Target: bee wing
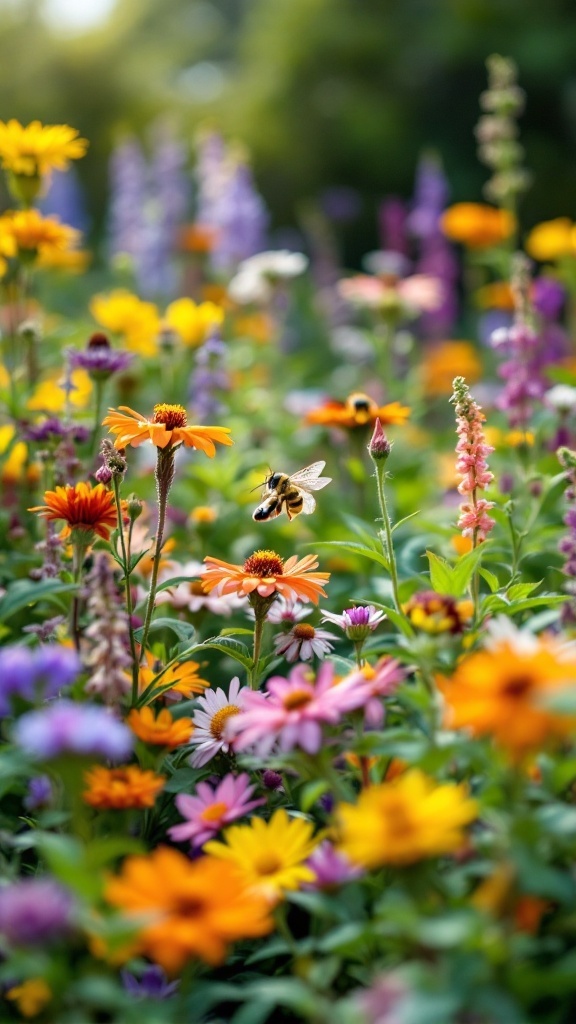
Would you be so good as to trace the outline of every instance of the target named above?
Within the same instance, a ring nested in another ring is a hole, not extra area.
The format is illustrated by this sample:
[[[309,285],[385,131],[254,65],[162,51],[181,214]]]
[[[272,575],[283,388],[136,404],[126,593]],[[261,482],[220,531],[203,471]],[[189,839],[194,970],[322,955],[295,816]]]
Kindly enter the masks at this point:
[[[305,490],[301,490],[301,495],[303,503],[302,510],[303,514],[312,514],[316,507],[316,501],[312,494]]]
[[[313,491],[321,489],[331,482],[332,478],[318,476],[325,467],[325,461],[320,461],[310,465],[291,475],[290,478],[293,484],[299,488],[309,491]]]

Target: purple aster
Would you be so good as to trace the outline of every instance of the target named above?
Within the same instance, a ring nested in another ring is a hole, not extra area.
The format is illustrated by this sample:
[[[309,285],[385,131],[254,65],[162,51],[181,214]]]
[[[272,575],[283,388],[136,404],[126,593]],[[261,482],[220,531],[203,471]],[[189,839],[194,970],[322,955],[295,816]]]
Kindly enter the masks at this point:
[[[307,862],[307,866],[314,871],[316,878],[314,882],[306,885],[305,888],[312,889],[332,889],[360,877],[363,873],[362,869],[352,864],[344,853],[337,851],[331,842],[324,840],[314,851]]]
[[[53,789],[51,779],[46,775],[39,775],[30,779],[28,785],[28,792],[23,802],[27,810],[32,811],[41,809],[50,805],[53,797]]]
[[[16,946],[42,945],[66,934],[71,929],[74,903],[71,893],[50,878],[30,878],[17,881],[1,889],[0,912],[0,931],[6,938],[9,944]]]
[[[46,644],[33,649],[13,645],[0,649],[0,716],[7,716],[11,710],[11,699],[16,697],[29,702],[48,699],[57,696],[61,689],[72,684],[80,672],[81,664],[75,651],[57,644]]]
[[[58,700],[43,709],[26,713],[16,723],[13,734],[15,742],[30,756],[39,760],[49,759],[67,753],[100,757],[120,762],[130,756],[133,746],[134,738],[130,730],[107,710],[99,706],[86,704],[78,704],[68,700]]]
[[[344,610],[340,615],[329,612],[323,612],[322,621],[329,621],[339,626],[345,633],[347,637],[355,643],[363,642],[367,637],[386,617],[384,612],[378,610],[372,605],[358,606]]]
[[[115,373],[123,372],[131,363],[134,357],[131,353],[112,349],[105,334],[97,332],[90,337],[84,350],[68,349],[67,354],[71,369],[83,368],[96,380],[105,380]]]
[[[321,658],[333,649],[333,645],[330,641],[337,638],[330,632],[320,629],[315,629],[310,623],[297,623],[286,633],[282,633],[274,638],[274,645],[277,655],[284,655],[287,662],[308,661],[314,656]]]
[[[137,999],[165,1000],[171,997],[177,990],[180,984],[179,980],[169,982],[164,971],[159,965],[153,964],[147,966],[139,978],[125,970],[121,970],[121,977],[124,988],[129,995]]]

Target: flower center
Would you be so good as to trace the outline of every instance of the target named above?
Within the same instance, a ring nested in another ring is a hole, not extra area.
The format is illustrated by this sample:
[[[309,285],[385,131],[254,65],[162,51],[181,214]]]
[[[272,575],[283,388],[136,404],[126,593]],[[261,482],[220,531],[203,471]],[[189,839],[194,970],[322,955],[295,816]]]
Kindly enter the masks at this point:
[[[269,550],[259,550],[245,560],[243,571],[248,575],[263,578],[279,576],[283,575],[283,560],[276,552]]]
[[[212,716],[210,724],[210,733],[216,740],[221,740],[223,736],[226,723],[229,718],[241,712],[241,707],[231,704],[220,709]]]
[[[275,873],[281,868],[282,864],[279,855],[272,851],[263,851],[255,860],[254,866],[256,871],[259,875],[267,876]]]
[[[110,343],[107,337],[102,333],[97,332],[97,333],[92,334],[88,341],[88,349],[94,349],[99,350],[106,349],[110,349]]]
[[[221,818],[228,808],[228,805],[224,802],[216,802],[205,808],[200,815],[200,820],[206,822],[212,822],[217,821]]]
[[[311,640],[316,636],[316,632],[313,626],[307,623],[299,623],[293,629],[293,636],[300,640]]]
[[[295,690],[286,695],[283,700],[283,705],[286,710],[295,710],[300,708],[311,702],[313,698],[312,694],[308,691],[302,690]]]
[[[204,909],[205,905],[204,901],[197,897],[182,895],[177,901],[176,909],[179,915],[183,917],[193,917],[199,915]]]
[[[514,698],[519,698],[524,696],[533,686],[533,679],[527,675],[518,675],[518,676],[510,678],[503,688],[503,695]]]
[[[162,403],[154,406],[154,410],[153,423],[160,423],[165,425],[169,429],[185,427],[187,423],[187,416],[186,411],[183,406],[167,404]]]
[[[196,596],[200,596],[205,597],[207,596],[206,592],[203,587],[202,583],[199,581],[189,583],[189,590],[191,595]]]

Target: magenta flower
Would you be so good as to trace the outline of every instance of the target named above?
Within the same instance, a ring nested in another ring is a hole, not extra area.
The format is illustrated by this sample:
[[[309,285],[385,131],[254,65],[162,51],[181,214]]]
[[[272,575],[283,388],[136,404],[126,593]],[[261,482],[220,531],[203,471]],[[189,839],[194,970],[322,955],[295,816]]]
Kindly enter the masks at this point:
[[[372,605],[354,607],[344,610],[340,615],[329,612],[323,612],[322,621],[329,621],[339,626],[344,632],[347,638],[356,643],[364,641],[367,637],[386,617],[384,611],[379,611]]]
[[[230,722],[230,730],[235,736],[235,749],[239,751],[253,746],[259,756],[267,756],[277,743],[280,750],[286,752],[298,746],[310,754],[317,753],[322,744],[322,726],[337,724],[345,713],[364,705],[371,694],[365,678],[359,672],[339,682],[335,682],[333,664],[326,662],[320,668],[316,678],[307,666],[301,664],[292,669],[288,678],[274,676],[267,682],[267,692],[249,692],[245,694],[243,711]]]
[[[264,803],[264,799],[251,799],[254,788],[245,772],[238,776],[228,774],[214,787],[206,782],[199,783],[194,796],[181,793],[176,796],[176,805],[181,814],[187,819],[184,823],[173,826],[167,831],[172,840],[179,842],[190,841],[193,848],[198,848],[211,838],[224,826]]]
[[[274,646],[277,654],[284,655],[287,662],[310,661],[314,655],[320,658],[331,651],[334,647],[329,641],[337,638],[333,634],[325,630],[314,628],[310,623],[296,623],[288,632],[278,635],[274,640]]]
[[[378,728],[382,725],[384,718],[384,709],[381,698],[392,695],[406,676],[406,668],[395,659],[385,655],[373,666],[366,663],[360,668],[349,675],[342,683],[359,681],[367,687],[368,693],[364,706],[364,712],[366,723],[374,728]]]
[[[307,884],[304,888],[317,890],[322,889],[330,890],[362,876],[363,872],[361,868],[352,864],[344,853],[337,851],[329,841],[324,841],[316,848],[308,859],[307,866],[313,870],[316,876],[315,881]]]
[[[463,377],[456,377],[453,382],[454,392],[451,399],[455,406],[457,425],[458,442],[456,448],[457,458],[456,469],[462,478],[457,490],[462,495],[469,495],[471,499],[460,506],[461,515],[457,525],[464,537],[471,537],[474,546],[484,541],[496,522],[488,514],[489,509],[494,508],[494,503],[478,497],[478,491],[485,489],[493,481],[493,475],[487,468],[486,457],[495,449],[486,443],[483,428],[485,417],[480,407],[473,399]]]

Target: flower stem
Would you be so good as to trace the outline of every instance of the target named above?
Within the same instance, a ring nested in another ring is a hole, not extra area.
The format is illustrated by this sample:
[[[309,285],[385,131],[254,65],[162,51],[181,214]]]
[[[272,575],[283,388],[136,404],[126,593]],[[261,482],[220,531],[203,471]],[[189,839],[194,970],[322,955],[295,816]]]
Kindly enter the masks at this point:
[[[95,401],[94,424],[90,445],[90,459],[94,459],[101,424],[104,389],[104,382],[99,379],[94,379],[94,385]]]
[[[126,605],[128,618],[129,638],[132,663],[132,705],[138,700],[139,681],[139,662],[132,624],[132,617],[133,611],[130,579],[131,573],[128,552],[126,545],[122,515],[122,508],[120,496],[120,476],[114,473],[113,480],[113,485],[118,522],[118,528],[123,562]]]
[[[393,593],[394,604],[397,611],[401,612],[398,590],[398,580],[397,569],[392,537],[392,531],[390,519],[388,512],[384,486],[385,470],[383,462],[374,461],[377,486],[378,496],[385,537],[384,549],[386,557],[388,561]],[[379,536],[383,537],[381,531]]]
[[[249,673],[249,684],[252,690],[258,689],[259,681],[259,663],[261,651],[264,626],[266,614],[260,614],[256,613],[254,632],[253,653],[253,661],[251,669]]]
[[[154,606],[163,543],[168,497],[170,489],[174,476],[174,448],[170,445],[164,449],[158,448],[156,475],[158,506],[158,522],[156,534],[156,543],[152,569],[150,586],[141,643],[141,660],[145,657],[146,648]]]

